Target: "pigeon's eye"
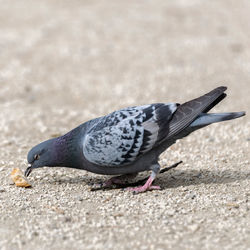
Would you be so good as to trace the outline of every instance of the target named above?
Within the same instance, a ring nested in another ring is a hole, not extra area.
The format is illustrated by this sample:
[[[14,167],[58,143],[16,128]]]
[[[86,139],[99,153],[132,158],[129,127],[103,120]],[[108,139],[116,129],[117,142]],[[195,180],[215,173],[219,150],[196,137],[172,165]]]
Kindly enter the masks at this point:
[[[40,155],[36,154],[34,156],[34,160],[38,160],[40,157]]]

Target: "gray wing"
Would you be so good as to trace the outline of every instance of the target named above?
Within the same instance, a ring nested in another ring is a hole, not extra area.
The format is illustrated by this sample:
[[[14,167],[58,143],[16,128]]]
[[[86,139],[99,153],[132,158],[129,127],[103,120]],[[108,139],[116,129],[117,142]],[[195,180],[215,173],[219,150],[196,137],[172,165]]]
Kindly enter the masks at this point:
[[[178,104],[174,103],[164,104],[163,102],[154,104],[123,109],[112,113],[99,119],[96,124],[93,125],[86,134],[83,144],[83,153],[87,160],[95,164],[103,166],[119,166],[126,165],[134,161],[143,154],[149,151],[163,139],[168,133],[169,122],[177,108]]]
[[[218,103],[226,97],[226,95],[224,92],[227,88],[223,86],[221,86],[200,97],[187,102],[179,106],[174,115],[169,125],[169,132],[166,139],[168,139],[176,135],[182,131],[190,125],[202,112],[205,113],[209,111],[212,108]]]

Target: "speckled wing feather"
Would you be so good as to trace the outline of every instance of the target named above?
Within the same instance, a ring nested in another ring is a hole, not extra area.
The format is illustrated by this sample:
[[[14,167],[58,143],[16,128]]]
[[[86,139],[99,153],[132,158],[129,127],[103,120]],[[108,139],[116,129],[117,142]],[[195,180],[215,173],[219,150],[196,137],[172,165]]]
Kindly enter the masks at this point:
[[[167,104],[161,103],[157,103],[155,104],[126,108],[112,113],[99,119],[97,123],[95,124],[88,130],[83,143],[83,153],[87,160],[93,163],[103,166],[120,166],[128,164],[136,160],[141,155],[149,151],[160,141],[168,134],[168,124],[174,112],[176,111],[178,104],[172,103]]]

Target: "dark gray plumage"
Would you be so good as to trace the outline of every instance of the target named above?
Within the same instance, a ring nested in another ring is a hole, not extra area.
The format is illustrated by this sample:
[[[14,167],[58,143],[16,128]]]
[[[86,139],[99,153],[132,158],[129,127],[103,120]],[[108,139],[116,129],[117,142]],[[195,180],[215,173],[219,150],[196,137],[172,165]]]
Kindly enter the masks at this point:
[[[33,169],[45,166],[53,167],[58,166],[68,167],[82,169],[99,174],[114,175],[120,175],[135,174],[142,171],[152,170],[151,176],[143,186],[131,189],[137,192],[141,192],[154,189],[159,189],[159,186],[152,186],[152,183],[160,169],[158,162],[158,158],[161,153],[178,140],[188,135],[192,132],[213,123],[237,118],[245,115],[245,112],[208,114],[207,112],[223,99],[226,97],[225,91],[227,87],[218,87],[207,94],[195,99],[181,105],[177,103],[159,103],[122,109],[105,116],[88,121],[64,135],[41,143],[31,149],[28,154],[28,162],[32,165],[25,170],[25,175],[28,176]],[[115,183],[121,183],[122,177],[114,177],[102,185],[105,187]]]

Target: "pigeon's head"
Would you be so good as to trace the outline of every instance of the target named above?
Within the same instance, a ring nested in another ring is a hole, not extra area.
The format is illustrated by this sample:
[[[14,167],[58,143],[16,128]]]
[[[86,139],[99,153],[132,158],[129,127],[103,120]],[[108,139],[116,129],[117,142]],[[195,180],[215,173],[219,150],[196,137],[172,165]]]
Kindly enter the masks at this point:
[[[29,175],[32,171],[35,168],[39,168],[45,166],[49,166],[50,164],[50,160],[51,144],[52,144],[51,140],[49,140],[41,143],[32,148],[28,153],[27,158],[29,165],[25,172],[25,176],[29,176]]]

